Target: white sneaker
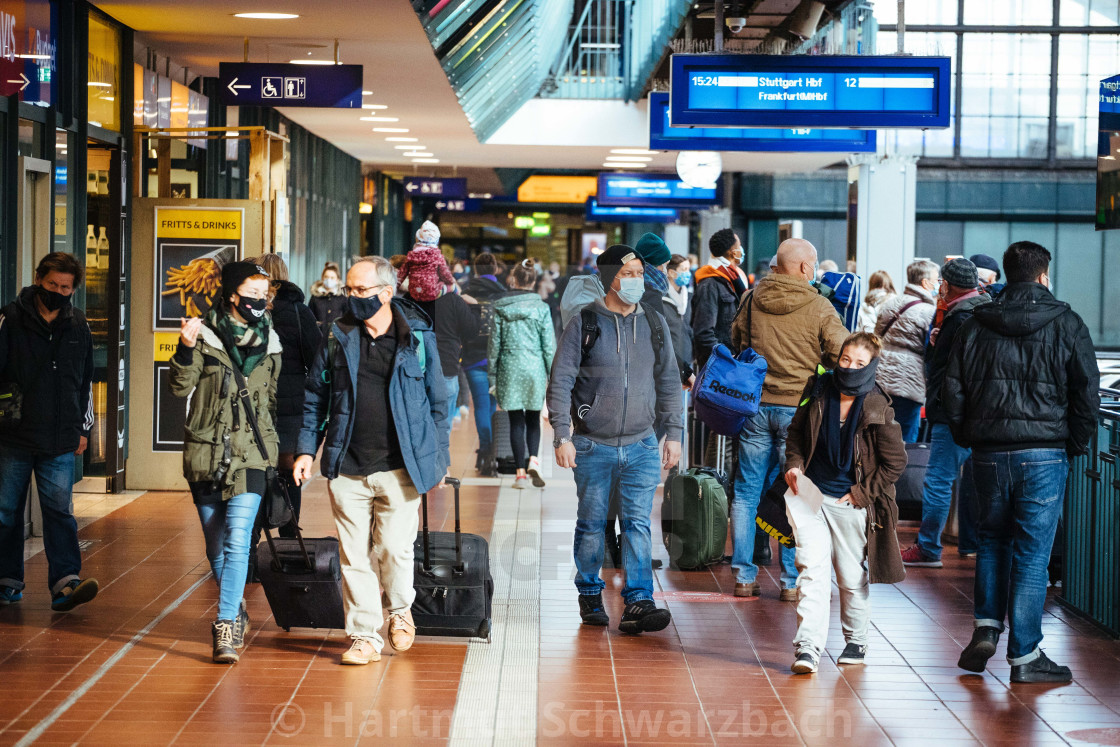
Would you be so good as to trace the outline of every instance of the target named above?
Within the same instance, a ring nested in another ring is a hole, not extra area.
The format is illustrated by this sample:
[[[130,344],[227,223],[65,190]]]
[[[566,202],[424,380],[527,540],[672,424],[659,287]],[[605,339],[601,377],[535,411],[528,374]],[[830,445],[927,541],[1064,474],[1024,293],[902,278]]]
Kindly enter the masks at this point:
[[[465,405],[461,405],[459,408],[459,416],[462,418],[466,418],[469,414],[469,408]]]
[[[536,456],[529,457],[530,458],[527,472],[532,481],[534,487],[541,488],[547,486],[541,474],[540,467],[540,459]]]
[[[521,477],[516,477],[513,483],[512,488],[520,490],[528,488],[529,478],[526,476],[519,476]]]

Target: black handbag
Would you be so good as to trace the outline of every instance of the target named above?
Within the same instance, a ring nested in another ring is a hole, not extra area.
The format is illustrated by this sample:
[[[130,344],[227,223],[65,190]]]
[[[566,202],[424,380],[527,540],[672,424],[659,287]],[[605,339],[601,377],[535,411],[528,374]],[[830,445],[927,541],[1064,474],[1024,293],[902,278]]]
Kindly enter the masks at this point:
[[[0,382],[0,428],[12,428],[20,423],[22,412],[22,392],[18,384],[14,382]]]
[[[265,469],[265,491],[262,497],[261,512],[264,524],[268,528],[279,528],[292,522],[294,515],[286,484],[272,464]],[[249,395],[248,385],[245,378],[234,364],[233,371],[238,390],[238,395],[253,433],[256,444],[262,456],[268,461],[269,457]]]

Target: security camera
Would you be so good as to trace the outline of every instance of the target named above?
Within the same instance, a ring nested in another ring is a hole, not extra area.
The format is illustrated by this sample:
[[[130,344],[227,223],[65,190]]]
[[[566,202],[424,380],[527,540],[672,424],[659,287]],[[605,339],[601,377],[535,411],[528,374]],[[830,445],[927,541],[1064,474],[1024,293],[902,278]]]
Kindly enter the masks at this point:
[[[746,26],[747,19],[743,17],[728,17],[725,22],[730,31],[737,34]]]

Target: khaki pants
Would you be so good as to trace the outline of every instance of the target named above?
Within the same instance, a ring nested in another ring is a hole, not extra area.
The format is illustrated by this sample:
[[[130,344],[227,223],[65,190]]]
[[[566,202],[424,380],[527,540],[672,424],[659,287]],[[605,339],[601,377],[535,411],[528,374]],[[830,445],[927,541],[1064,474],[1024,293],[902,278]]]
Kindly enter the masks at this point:
[[[390,614],[407,614],[415,597],[413,582],[413,547],[419,524],[419,496],[405,469],[381,472],[364,477],[341,475],[328,483],[332,507],[340,542],[342,582],[347,634],[352,638],[364,638],[372,641],[379,652],[384,645],[379,633],[383,623],[382,606]]]

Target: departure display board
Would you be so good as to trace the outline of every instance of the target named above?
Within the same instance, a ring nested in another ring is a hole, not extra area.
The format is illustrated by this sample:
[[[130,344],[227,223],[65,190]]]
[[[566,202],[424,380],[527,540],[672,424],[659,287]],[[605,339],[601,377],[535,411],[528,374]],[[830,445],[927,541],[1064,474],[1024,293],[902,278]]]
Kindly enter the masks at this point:
[[[598,177],[597,199],[600,206],[647,207],[706,208],[719,203],[721,198],[719,184],[710,188],[697,188],[684,183],[676,174],[658,174],[601,172]]]
[[[648,147],[652,150],[678,150],[770,152],[876,152],[876,132],[872,130],[792,128],[752,128],[670,127],[670,94],[661,92],[652,92],[649,99],[650,134]]]
[[[950,57],[713,55],[677,54],[671,58],[671,120],[674,126],[822,128],[940,128],[949,127]]]
[[[588,199],[586,206],[586,217],[589,222],[676,222],[679,218],[679,212],[676,208],[654,207],[608,206],[599,205],[597,199],[593,197]]]

